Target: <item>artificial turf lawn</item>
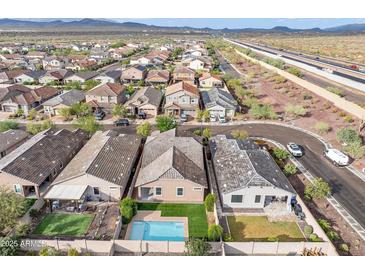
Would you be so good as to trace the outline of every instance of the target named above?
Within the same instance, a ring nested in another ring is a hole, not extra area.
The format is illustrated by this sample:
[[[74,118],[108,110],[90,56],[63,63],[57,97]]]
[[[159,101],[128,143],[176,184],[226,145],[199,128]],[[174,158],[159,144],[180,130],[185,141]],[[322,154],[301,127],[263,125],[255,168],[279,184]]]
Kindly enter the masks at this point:
[[[232,237],[234,241],[273,241],[275,238],[280,241],[287,242],[301,241],[305,241],[304,237],[296,222],[269,222],[267,216],[227,216],[230,232]]]
[[[64,235],[75,236],[84,236],[86,233],[92,221],[94,216],[90,214],[68,214],[50,213],[52,214],[47,214],[40,224],[36,228],[33,232],[33,234],[45,235],[50,236]]]
[[[155,210],[161,211],[161,216],[170,217],[188,217],[189,237],[200,237],[198,238],[206,237],[208,228],[207,218],[204,204],[169,204],[165,203],[161,204],[155,203],[138,203],[138,210],[148,210],[157,211]]]

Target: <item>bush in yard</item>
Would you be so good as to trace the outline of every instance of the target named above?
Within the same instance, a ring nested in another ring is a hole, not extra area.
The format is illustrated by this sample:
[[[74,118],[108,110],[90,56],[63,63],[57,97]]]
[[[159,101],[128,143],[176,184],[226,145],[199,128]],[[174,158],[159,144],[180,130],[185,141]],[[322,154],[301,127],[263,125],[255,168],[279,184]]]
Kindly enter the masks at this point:
[[[349,251],[349,247],[346,243],[342,243],[339,247],[339,251],[340,249],[343,253],[344,252],[348,253]]]
[[[254,105],[257,105],[258,104],[258,100],[257,98],[252,96],[253,97],[249,97],[243,100],[242,99],[242,104],[247,107],[250,108]]]
[[[326,233],[328,237],[331,241],[337,241],[341,238],[340,237],[336,231],[332,230],[331,230]]]
[[[301,116],[302,117],[306,115],[307,114],[307,110],[303,107],[299,105],[295,105],[289,104],[285,107],[285,112],[288,114],[295,115],[293,116],[297,117]]]
[[[331,129],[330,125],[324,122],[317,122],[314,127],[320,134],[323,134],[329,132]]]
[[[317,234],[313,233],[309,235],[309,241],[314,242],[318,242],[322,241],[318,236]]]
[[[207,139],[209,139],[211,136],[211,130],[209,128],[205,128],[202,132],[202,136]]]
[[[304,100],[311,100],[313,97],[309,94],[304,94],[303,97]]]
[[[360,141],[356,141],[358,142],[351,143],[344,147],[345,152],[347,152],[351,157],[355,159],[359,159],[363,157],[365,154],[365,146],[362,145]]]
[[[137,205],[136,201],[131,198],[127,197],[122,200],[120,204],[120,212],[122,216],[123,220],[123,223],[127,224],[132,220],[133,216],[135,216],[137,212]]]
[[[77,119],[73,124],[73,125],[75,128],[79,128],[85,131],[91,135],[102,128],[95,118],[96,117],[89,115],[91,116],[83,116]]]
[[[8,120],[4,120],[6,121],[1,121],[0,124],[0,132],[2,132],[6,131],[10,129],[17,129],[19,125],[18,124],[17,122]]]
[[[143,137],[146,137],[150,135],[151,133],[151,124],[149,122],[145,122],[137,126],[137,134]]]
[[[305,237],[309,237],[313,232],[313,227],[310,225],[305,225],[304,228],[304,234],[307,236]]]
[[[334,94],[340,96],[338,97],[342,97],[344,96],[343,92],[339,89],[335,87],[327,87],[326,89],[330,92]]]
[[[318,219],[318,221],[317,221],[319,225],[320,225],[324,232],[328,232],[331,228],[331,224],[329,223],[330,222],[324,219]]]
[[[42,123],[28,123],[26,126],[26,131],[31,134],[33,135],[38,134],[38,133],[48,129],[54,127],[54,123],[52,121],[48,120],[47,120]]]
[[[30,225],[26,223],[21,223],[23,224],[19,224],[16,228],[16,235],[19,237],[23,237],[27,235],[30,231]]]
[[[246,140],[249,136],[248,132],[244,130],[233,130],[231,133],[232,136],[236,139],[242,140]]]
[[[164,115],[161,115],[156,117],[156,127],[161,131],[159,132],[164,132],[174,128],[177,126],[176,123],[175,119],[172,117]]]
[[[287,81],[286,78],[280,75],[278,75],[274,77],[274,80],[276,84],[281,84],[286,82]]]
[[[223,228],[219,225],[213,224],[209,226],[208,231],[208,239],[211,241],[219,241],[221,236],[223,235]]]
[[[29,216],[33,219],[35,219],[39,217],[40,215],[40,211],[36,209],[31,209],[29,212]]]
[[[296,174],[297,170],[296,166],[294,164],[288,163],[284,166],[284,173],[286,176],[290,176]]]
[[[0,187],[0,236],[2,231],[6,228],[12,228],[17,223],[17,219],[24,213],[24,198],[9,189],[4,187]]]
[[[19,240],[15,238],[11,237],[1,237],[0,240],[0,256],[13,256],[17,255],[18,249],[19,251],[20,244]]]
[[[271,106],[266,104],[253,104],[250,110],[250,114],[256,119],[277,119],[277,115],[276,112],[273,111]]]
[[[56,256],[60,255],[59,252],[53,247],[45,246],[41,248],[39,252],[39,256]]]
[[[306,198],[309,199],[319,199],[324,198],[331,194],[331,188],[327,182],[326,182],[321,178],[316,178],[313,182],[312,184],[308,184],[305,188],[304,193]]]
[[[204,202],[206,210],[209,212],[213,212],[214,208],[214,206],[216,199],[216,195],[212,193],[209,193],[206,197]]]
[[[339,142],[341,143],[352,144],[350,143],[360,142],[361,144],[361,138],[360,136],[355,129],[348,127],[344,128],[342,128],[337,131],[336,136]]]
[[[286,150],[278,148],[274,148],[273,152],[273,156],[277,159],[282,160],[284,160],[288,158],[290,154]]]
[[[74,248],[70,248],[67,253],[68,256],[79,256],[80,255],[78,251],[76,251],[78,250]]]
[[[194,132],[194,135],[201,136],[202,135],[202,131],[199,129],[195,129],[197,130],[194,130],[193,134]]]
[[[287,69],[287,73],[288,72],[300,78],[304,77],[303,76],[302,72],[300,71],[301,70],[295,67],[290,67]]]
[[[34,108],[29,111],[27,119],[30,120],[34,120],[36,117],[38,113]]]
[[[211,249],[211,247],[209,243],[204,239],[195,238],[191,238],[187,241],[186,242],[186,250],[187,250],[185,254],[188,256],[208,256],[209,252]]]
[[[353,116],[347,115],[343,117],[344,122],[348,123],[352,123],[354,121],[352,117]]]

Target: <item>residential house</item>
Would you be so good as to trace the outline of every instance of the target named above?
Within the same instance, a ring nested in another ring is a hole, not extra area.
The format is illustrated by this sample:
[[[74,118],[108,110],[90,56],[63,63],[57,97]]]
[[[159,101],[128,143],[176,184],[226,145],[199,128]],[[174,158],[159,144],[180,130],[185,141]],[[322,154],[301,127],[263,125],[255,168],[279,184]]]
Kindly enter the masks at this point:
[[[209,111],[210,115],[217,117],[222,116],[232,118],[239,109],[239,105],[232,95],[226,90],[218,88],[213,88],[209,90],[201,92],[201,95],[204,108]]]
[[[25,197],[34,197],[39,198],[46,191],[50,184],[57,176],[74,156],[81,148],[87,140],[87,133],[81,130],[70,131],[65,129],[60,130],[47,130],[36,135],[4,157],[0,161],[0,185],[13,189],[17,193]]]
[[[168,202],[200,203],[204,201],[204,196],[208,186],[204,166],[203,147],[198,141],[191,137],[176,137],[176,132],[173,128],[172,130],[152,136],[148,137],[144,146],[141,165],[135,185],[137,199],[141,201]]]
[[[165,104],[164,109],[166,114],[177,116],[184,114],[191,116],[195,116],[195,112],[198,107],[199,109],[199,97],[200,99],[199,89],[195,86],[187,82],[179,82],[167,87],[165,93]]]
[[[31,59],[44,59],[46,56],[47,55],[46,52],[36,51],[31,51],[26,54],[26,58]]]
[[[290,201],[296,195],[295,191],[286,177],[273,159],[268,151],[262,149],[251,140],[243,140],[229,139],[223,135],[218,135],[210,139],[210,149],[219,193],[224,209],[258,209],[265,210],[273,207],[277,211],[291,211]]]
[[[199,87],[204,88],[211,88],[215,87],[219,88],[223,88],[224,86],[222,79],[219,76],[215,75],[211,75],[210,73],[206,73],[199,78]]]
[[[147,56],[137,56],[139,57],[134,57],[130,59],[130,64],[133,65],[141,65],[145,66],[151,64],[152,64],[153,61],[151,57]]]
[[[63,108],[70,107],[76,103],[85,102],[85,93],[81,91],[77,90],[71,90],[63,93],[49,100],[45,101],[42,105],[43,105],[44,113],[52,116],[56,115],[60,115],[59,110]]]
[[[54,56],[49,56],[42,59],[42,66],[44,70],[49,70],[64,69],[67,62],[66,58],[62,57]]]
[[[15,83],[37,83],[39,82],[39,78],[46,74],[46,71],[27,71],[15,77],[14,80]]]
[[[103,110],[107,112],[111,112],[111,111],[116,104],[124,104],[127,99],[125,90],[125,86],[117,83],[105,83],[107,84],[102,84],[95,87],[87,92],[86,93],[86,102],[91,105],[94,110],[99,109]]]
[[[83,194],[88,200],[101,201],[120,201],[126,191],[128,184],[131,180],[141,148],[141,136],[120,134],[113,131],[105,131],[107,132],[98,131],[92,137],[59,175],[53,183],[51,188],[45,196],[45,199],[56,200],[80,200]],[[78,189],[81,191],[69,191]],[[73,196],[76,192],[78,196]]]
[[[195,79],[195,71],[187,67],[181,66],[177,66],[179,67],[176,67],[173,73],[173,78],[174,82],[183,81],[188,81],[194,83]]]
[[[170,72],[167,70],[150,70],[147,74],[145,81],[147,83],[153,85],[167,85],[170,81]]]
[[[120,83],[120,78],[122,74],[122,71],[120,70],[110,70],[112,71],[107,71],[102,73],[95,77],[95,80],[99,81],[101,84],[110,83]]]
[[[156,117],[158,114],[159,108],[161,104],[162,98],[162,92],[150,86],[148,87],[143,87],[134,93],[131,98],[129,98],[125,105],[131,114],[137,114],[144,113],[148,116]]]
[[[133,66],[128,68],[123,71],[122,70],[121,80],[124,82],[133,82],[135,83],[139,81],[144,81],[145,78],[147,74],[146,68],[144,66],[136,65],[138,66]]]
[[[0,83],[3,84],[8,84],[15,83],[15,78],[22,74],[26,72],[26,70],[20,69],[16,70],[11,70],[0,72]]]
[[[29,135],[26,131],[13,129],[11,129],[4,132],[0,132],[0,159],[4,157],[15,149],[23,143],[28,139]]]
[[[63,69],[59,69],[61,70],[52,70],[46,71],[46,73],[40,77],[38,81],[42,84],[46,84],[52,82],[64,83],[63,82],[63,80],[71,75],[73,75],[73,72],[69,70]]]
[[[78,72],[74,74],[72,74],[64,78],[64,83],[69,83],[76,82],[83,83],[88,80],[94,79],[98,74],[96,71],[89,71],[87,72]]]

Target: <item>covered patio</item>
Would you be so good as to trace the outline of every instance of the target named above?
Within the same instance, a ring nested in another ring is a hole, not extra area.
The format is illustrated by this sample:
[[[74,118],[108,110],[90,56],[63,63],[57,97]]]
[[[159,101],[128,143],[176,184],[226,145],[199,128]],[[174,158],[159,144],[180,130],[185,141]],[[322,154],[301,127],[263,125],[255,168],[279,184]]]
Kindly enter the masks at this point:
[[[88,188],[88,185],[55,185],[47,192],[44,198],[47,202],[47,204],[50,208],[51,212],[56,211],[67,211],[72,212],[77,211],[81,211],[85,208],[84,204],[87,199],[86,194],[85,194]]]

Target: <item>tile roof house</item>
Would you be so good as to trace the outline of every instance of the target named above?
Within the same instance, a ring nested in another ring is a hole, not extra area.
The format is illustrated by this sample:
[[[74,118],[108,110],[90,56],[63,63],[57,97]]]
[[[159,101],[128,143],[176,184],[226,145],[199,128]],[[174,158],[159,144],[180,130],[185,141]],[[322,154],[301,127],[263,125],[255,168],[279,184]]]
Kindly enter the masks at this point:
[[[194,70],[184,66],[180,66],[176,67],[173,73],[173,78],[174,82],[183,81],[188,81],[194,83],[195,79],[195,72]]]
[[[63,93],[53,98],[46,101],[41,105],[43,105],[44,113],[52,116],[55,115],[60,115],[59,110],[63,108],[70,107],[74,104],[82,102],[84,102],[86,97],[84,92],[77,90],[71,90]]]
[[[199,78],[199,87],[204,88],[211,88],[215,87],[219,88],[223,88],[224,85],[222,79],[217,75],[211,75],[210,73],[206,73]]]
[[[239,109],[239,105],[231,94],[226,90],[218,88],[213,88],[209,90],[201,92],[201,95],[204,108],[209,111],[210,115],[216,116],[217,117],[221,116],[228,117],[232,118]]]
[[[128,68],[123,71],[122,70],[121,80],[124,82],[134,82],[143,81],[145,78],[147,74],[146,68],[143,66],[137,65]]]
[[[251,140],[242,141],[234,139],[229,139],[223,135],[218,135],[210,139],[210,147],[212,158],[219,194],[222,200],[223,208],[232,209],[264,209],[273,205],[281,205],[282,211],[291,211],[290,201],[296,195],[295,191],[286,177],[271,156],[266,150],[262,149]]]
[[[167,70],[150,70],[147,74],[146,79],[146,83],[153,85],[165,84],[166,86],[170,81],[170,72]]]
[[[49,185],[81,148],[85,144],[88,135],[85,131],[79,130],[71,131],[64,129],[58,131],[51,129],[37,134],[7,155],[0,160],[0,184],[14,190],[17,193],[26,197],[34,196],[38,198],[46,191]]]
[[[42,84],[46,84],[54,81],[57,82],[63,82],[63,80],[71,75],[73,75],[73,72],[69,70],[63,69],[59,69],[57,70],[52,70],[46,71],[46,73],[40,77],[38,81]]]
[[[150,86],[148,87],[143,87],[133,94],[131,98],[129,98],[125,105],[131,114],[135,114],[144,113],[149,117],[156,117],[158,114],[159,108],[161,104],[162,98],[162,92]]]
[[[66,194],[68,187],[77,187],[84,189],[84,193],[88,199],[98,201],[119,201],[125,192],[126,188],[132,177],[141,148],[141,136],[120,134],[114,131],[97,131],[86,144],[70,162],[54,181],[51,188],[45,196],[46,199],[55,199],[67,196],[58,192],[56,197],[54,191],[62,186]],[[80,197],[69,197],[71,201]]]
[[[191,116],[195,116],[195,112],[198,107],[199,109],[199,100],[200,96],[198,88],[192,84],[188,82],[179,82],[167,87],[165,93],[165,102],[164,109],[166,114],[177,116],[184,114]]]
[[[76,82],[83,83],[88,80],[94,79],[98,74],[96,71],[89,71],[87,72],[78,72],[74,74],[72,74],[64,78],[64,82],[67,83]]]
[[[203,202],[204,198],[204,192],[208,187],[204,165],[203,149],[201,144],[192,137],[176,137],[175,129],[153,136],[148,137],[143,149],[141,165],[135,185],[137,193],[137,199],[143,201],[166,202]]]
[[[13,129],[11,129],[4,132],[0,132],[0,159],[4,157],[23,143],[28,139],[29,135],[26,131]]]
[[[14,82],[17,83],[24,83],[28,82],[29,83],[33,83],[31,82],[37,83],[39,82],[39,78],[46,74],[46,71],[27,71],[15,77]]]
[[[68,58],[64,57],[52,56],[48,56],[42,59],[42,66],[44,70],[48,70],[63,69],[65,68],[65,64],[68,62]]]
[[[16,70],[12,70],[0,72],[0,83],[9,83],[7,84],[15,83],[15,78],[20,75],[26,72],[27,71],[22,69],[18,69]]]
[[[101,84],[86,92],[86,102],[90,104],[94,109],[102,109],[108,112],[110,112],[116,104],[124,104],[127,99],[126,95],[125,86],[117,83],[107,83],[105,84]]]
[[[120,78],[122,74],[122,71],[120,70],[110,70],[112,71],[107,71],[101,74],[100,74],[94,78],[94,79],[98,81],[102,84],[109,83],[120,83]]]

